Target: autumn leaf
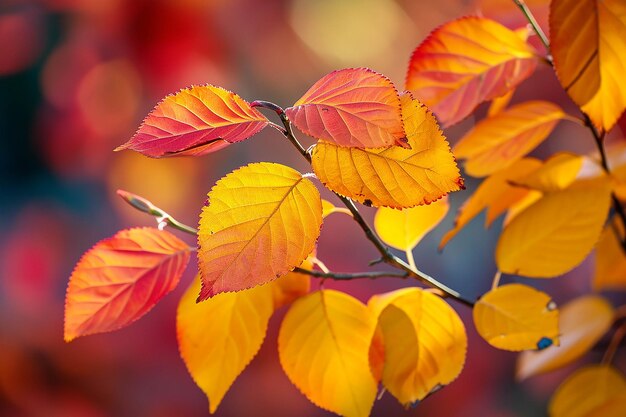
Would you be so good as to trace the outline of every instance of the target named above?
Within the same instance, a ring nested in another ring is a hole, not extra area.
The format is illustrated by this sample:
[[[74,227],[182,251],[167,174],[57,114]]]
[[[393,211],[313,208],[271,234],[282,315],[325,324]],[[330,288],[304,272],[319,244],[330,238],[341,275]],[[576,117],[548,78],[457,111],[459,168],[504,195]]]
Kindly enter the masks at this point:
[[[620,372],[608,365],[589,365],[578,370],[570,376],[558,387],[549,403],[549,417],[586,417],[595,410],[613,399],[626,393],[626,380]]]
[[[219,87],[207,85],[188,88],[167,97],[157,105],[147,117],[133,138],[115,150],[131,149],[148,156],[157,158],[182,155],[199,156],[222,149],[229,144],[247,139],[262,130],[269,122],[264,116],[236,94]]]
[[[626,48],[626,4],[621,0],[553,0],[550,5],[550,27],[551,49],[555,69],[562,86],[573,100],[591,119],[599,127],[607,131],[612,128],[626,107],[626,89],[623,84],[623,74],[626,70],[626,56],[623,52]]]
[[[626,290],[626,256],[622,244],[622,240],[624,236],[624,227],[621,221],[615,216],[610,223],[604,229],[596,247],[595,271],[592,283],[592,286],[595,291],[608,290]]]
[[[405,146],[406,140],[402,120],[400,98],[392,82],[383,75],[366,68],[353,68],[335,71],[327,75],[314,84],[292,107],[286,109],[285,112],[294,125],[310,136],[344,147],[375,148],[397,145]]]
[[[541,162],[534,158],[523,158],[509,167],[490,176],[484,180],[476,190],[465,202],[460,208],[455,219],[454,228],[444,235],[439,246],[440,250],[466,225],[483,210],[487,208],[486,228],[498,217],[510,207],[524,198],[528,193],[527,189],[513,186],[512,183],[518,179],[526,176],[541,166]]]
[[[406,89],[411,91],[433,111],[443,126],[447,127],[460,121],[469,115],[482,102],[496,98],[505,94],[531,75],[537,64],[536,52],[519,35],[498,23],[489,19],[478,17],[465,17],[447,23],[437,29],[414,51],[409,63],[409,67],[406,79]]]
[[[487,116],[490,117],[494,116],[499,113],[506,109],[507,106],[510,102],[515,92],[515,89],[512,89],[503,96],[497,97],[492,100],[487,112]]]
[[[272,282],[270,286],[273,292],[274,308],[277,309],[291,303],[297,299],[309,293],[311,285],[311,279],[309,275],[304,274],[291,271]],[[298,267],[313,271],[313,263],[310,256],[306,259]]]
[[[614,319],[614,309],[604,298],[594,295],[587,295],[578,298],[566,304],[560,308],[559,326],[560,330],[560,345],[549,347],[541,351],[530,351],[524,352],[518,357],[517,370],[517,378],[521,380],[537,374],[548,372],[562,367],[576,360],[591,349],[597,342],[609,329]]]
[[[476,328],[481,337],[491,345],[497,348],[511,351],[534,350],[544,349],[554,344],[559,345],[559,327],[558,323],[559,313],[549,295],[528,286],[520,284],[507,284],[493,289],[482,296],[476,304],[473,310],[473,317]]]
[[[346,208],[341,207],[337,207],[333,204],[327,200],[323,199],[322,200],[322,205],[323,215],[322,213],[323,218],[325,218],[330,215],[336,213],[342,213],[347,215],[352,216],[352,213]]]
[[[322,211],[320,194],[314,184],[290,167],[273,163],[253,163],[232,172],[218,181],[208,195],[209,204],[203,208],[200,218],[198,240],[198,260],[203,286],[198,300],[204,300],[218,293],[241,290],[265,283],[285,274],[302,263],[313,250],[322,225]]]
[[[514,106],[481,121],[454,146],[453,151],[457,158],[466,159],[465,170],[467,174],[477,177],[484,177],[509,166],[539,145],[551,132],[558,122],[565,115],[559,107],[549,102],[535,101],[528,101]]]
[[[575,181],[583,165],[584,159],[582,156],[565,152],[561,152],[555,154],[545,161],[541,167],[522,178],[515,180],[515,185],[529,188],[543,192],[552,192],[565,189]]]
[[[626,390],[622,390],[619,394],[613,396],[608,400],[601,405],[593,409],[594,410],[585,416],[587,417],[623,417],[624,413],[626,410]]]
[[[76,266],[70,278],[66,296],[64,338],[68,342],[79,336],[116,330],[126,326],[140,318],[153,308],[160,299],[176,287],[189,261],[191,248],[171,233],[152,228],[134,228],[120,231],[115,235],[98,243],[83,256]]]
[[[566,189],[548,194],[516,216],[502,232],[496,248],[496,262],[501,272],[536,278],[549,278],[563,274],[580,264],[594,247],[600,235],[609,210],[611,189],[606,178],[591,180],[579,181]]]
[[[346,417],[365,417],[369,415],[376,396],[376,382],[370,368],[369,353],[376,326],[376,319],[363,304],[347,294],[332,290],[321,290],[313,293],[294,302],[281,324],[278,341],[280,363],[289,378],[307,398],[320,407]]]
[[[315,174],[326,187],[340,194],[367,205],[406,208],[433,202],[450,192],[463,188],[463,182],[450,149],[432,114],[421,104],[406,93],[402,95],[402,112],[408,139],[411,149],[396,147],[381,149],[364,149],[340,147],[320,140],[312,152],[312,164]]]
[[[423,399],[431,393],[450,383],[458,377],[464,365],[467,346],[467,339],[464,326],[457,314],[444,300],[428,291],[413,287],[375,296],[370,299],[368,306],[378,317],[378,321],[384,337],[385,355],[382,381],[386,389],[402,404],[407,406]]]
[[[376,231],[380,238],[388,245],[404,251],[413,249],[425,235],[438,225],[448,212],[449,206],[446,196],[436,202],[426,205],[400,210],[382,207],[377,210],[374,223]]]

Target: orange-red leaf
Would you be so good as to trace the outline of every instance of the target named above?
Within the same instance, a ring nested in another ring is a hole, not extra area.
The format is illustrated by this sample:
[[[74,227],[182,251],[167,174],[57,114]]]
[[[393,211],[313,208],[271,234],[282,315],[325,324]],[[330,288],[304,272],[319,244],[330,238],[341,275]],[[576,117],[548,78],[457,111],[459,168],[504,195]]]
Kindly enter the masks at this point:
[[[457,158],[466,159],[465,169],[468,174],[477,177],[484,177],[509,166],[532,150],[546,139],[558,122],[564,115],[563,111],[557,106],[549,102],[537,101],[529,101],[512,107],[481,121],[454,146],[453,151]]]
[[[455,124],[470,114],[478,104],[505,94],[531,75],[537,63],[534,49],[525,42],[519,35],[496,22],[485,18],[475,17],[465,17],[448,23],[435,30],[414,52],[410,60],[406,83],[406,88],[411,91],[433,111],[444,126]]]
[[[606,130],[610,130],[626,107],[626,89],[623,83],[623,75],[626,71],[626,56],[623,52],[626,48],[626,3],[622,0],[553,0],[550,6],[550,27],[551,49],[557,74],[562,85],[571,97],[592,120],[596,125]]]
[[[199,247],[198,253],[199,267],[203,284],[199,300],[203,300],[217,293],[228,291],[238,291],[271,281],[285,274],[303,262],[313,250],[322,225],[322,207],[319,192],[312,182],[293,169],[283,165],[272,163],[254,163],[235,170],[218,181],[208,195],[209,205],[203,208],[200,219],[198,239]]]
[[[341,146],[367,148],[388,147],[397,144],[404,145],[406,141],[402,120],[400,99],[397,91],[391,81],[384,76],[366,68],[355,68],[335,71],[327,75],[314,84],[293,106],[285,110],[289,118],[300,130],[309,135]]]
[[[198,156],[219,150],[231,143],[242,141],[261,131],[269,122],[264,116],[236,94],[219,87],[208,85],[188,88],[167,97],[157,105],[147,117],[133,138],[115,150],[131,149],[154,158],[184,155]]]
[[[115,330],[123,327],[142,317],[164,296],[175,288],[189,260],[191,248],[171,233],[152,228],[135,228],[121,231],[115,235],[98,243],[81,258],[70,278],[66,297],[64,338],[68,342],[79,336]]]

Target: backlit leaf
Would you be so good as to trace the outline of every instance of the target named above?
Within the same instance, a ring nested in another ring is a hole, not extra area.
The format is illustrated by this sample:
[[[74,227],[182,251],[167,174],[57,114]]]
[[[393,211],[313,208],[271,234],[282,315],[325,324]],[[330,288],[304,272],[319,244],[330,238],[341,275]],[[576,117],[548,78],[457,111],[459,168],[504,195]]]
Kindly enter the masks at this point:
[[[493,99],[489,107],[487,112],[487,116],[490,117],[495,115],[503,111],[507,106],[511,100],[515,92],[515,89],[512,89],[504,95],[500,97]]]
[[[311,285],[311,280],[309,275],[304,274],[291,271],[274,281],[273,281],[271,286],[273,293],[274,303],[275,309],[282,307],[309,293]],[[313,270],[313,263],[310,255],[299,267],[309,270]]]
[[[444,126],[449,126],[460,121],[470,114],[480,103],[504,95],[532,74],[537,63],[534,49],[521,39],[519,35],[498,23],[489,19],[478,17],[465,17],[450,22],[438,28],[414,51],[409,64],[405,88],[411,91],[433,111]]]
[[[601,405],[595,408],[593,411],[586,415],[586,417],[623,417],[626,413],[626,389],[621,391],[621,393],[615,395]]]
[[[606,130],[610,130],[626,107],[626,89],[623,84],[623,75],[626,70],[626,56],[623,52],[626,48],[626,3],[622,0],[553,0],[550,6],[550,26],[551,48],[555,68],[561,84],[571,97],[592,120],[596,125]]]
[[[153,308],[160,299],[176,287],[189,261],[191,248],[171,233],[152,228],[135,228],[120,231],[115,235],[98,243],[83,256],[76,266],[70,278],[66,296],[64,338],[68,342],[80,336],[120,329],[140,318]]]
[[[378,315],[379,325],[383,333],[385,349],[385,361],[383,371],[383,383],[386,389],[405,406],[411,405],[456,379],[464,365],[467,346],[467,339],[464,326],[457,314],[444,300],[428,291],[413,287],[403,289],[372,297],[368,304],[369,308]]]
[[[313,150],[312,159],[313,170],[324,185],[336,192],[367,205],[406,208],[432,202],[451,192],[462,188],[463,182],[450,149],[432,114],[425,107],[405,93],[402,97],[403,120],[411,149],[396,147],[381,149],[364,149],[340,147],[327,142],[320,141]]]
[[[184,155],[199,156],[222,149],[229,144],[247,139],[262,130],[269,122],[265,117],[237,95],[220,87],[208,85],[190,87],[167,97],[157,105],[147,117],[133,138],[115,150],[131,149],[154,158]]]
[[[455,219],[454,228],[445,234],[439,246],[440,250],[467,224],[484,209],[487,208],[486,226],[488,226],[499,216],[516,203],[520,201],[528,194],[528,190],[520,187],[515,187],[510,184],[520,178],[524,177],[541,166],[541,162],[533,158],[524,158],[514,163],[509,167],[492,175],[484,180],[476,190],[465,202],[460,208]]]
[[[454,146],[453,151],[457,158],[466,159],[465,169],[468,174],[477,177],[484,177],[509,166],[539,145],[550,133],[564,114],[560,108],[552,103],[539,101],[531,101],[516,105],[481,121]]]
[[[293,106],[285,110],[288,117],[303,132],[313,137],[345,147],[373,148],[386,147],[399,144],[404,145],[406,141],[402,120],[400,98],[392,82],[384,76],[367,68],[352,68],[335,71],[327,75],[314,84]]]
[[[332,290],[321,290],[295,301],[287,313],[281,325],[278,340],[280,363],[289,378],[307,398],[320,407],[346,417],[365,417],[369,415],[376,396],[376,381],[370,369],[369,353],[376,326],[375,317],[361,302],[344,293]]]
[[[446,196],[443,198],[431,204],[400,210],[382,207],[377,210],[375,218],[375,229],[380,238],[388,245],[401,250],[410,250],[415,247],[424,236],[440,223],[448,212],[449,206]]]
[[[237,291],[265,283],[285,274],[302,263],[313,250],[320,231],[322,220],[321,198],[315,185],[292,168],[274,163],[253,163],[232,172],[218,181],[208,195],[209,204],[203,208],[200,218],[198,240],[199,245],[198,254],[199,267],[203,284],[199,300],[203,300],[215,294],[227,291]]]
[[[610,185],[604,177],[596,180],[579,181],[566,189],[548,194],[526,209],[512,220],[502,232],[496,250],[496,262],[501,272],[537,278],[549,278],[563,274],[580,264],[594,247],[599,237],[610,206]]]
[[[623,375],[612,367],[607,365],[590,365],[578,370],[570,376],[558,387],[549,403],[549,417],[586,417],[592,412],[612,399],[626,393],[626,380]]]
[[[544,192],[551,192],[564,189],[574,182],[579,172],[583,165],[584,158],[582,156],[564,152],[561,152],[554,155],[544,162],[540,168],[526,176],[515,181],[515,184]]]
[[[234,293],[221,293],[199,304],[195,301],[202,283],[198,277],[182,297],[178,308],[176,325],[179,350],[188,370],[195,382],[208,397],[210,412],[214,413],[229,388],[237,377],[246,367],[259,350],[265,337],[268,322],[274,310],[273,287],[285,277],[266,285]]]
[[[588,295],[576,299],[561,307],[559,320],[560,334],[560,345],[549,347],[541,351],[524,352],[518,357],[517,372],[517,379],[524,379],[534,375],[551,371],[562,367],[576,360],[592,348],[597,342],[609,329],[614,319],[614,309],[604,298],[593,295]]]
[[[475,305],[473,311],[474,323],[479,334],[491,345],[500,349],[514,351],[543,349],[554,344],[559,345],[559,314],[555,304],[548,295],[531,287],[520,284],[508,284],[493,289],[482,296]]]
[[[598,291],[607,289],[611,290],[626,290],[626,254],[622,246],[621,241],[624,236],[624,226],[619,218],[614,217],[610,224],[605,227],[596,246],[595,272],[592,284],[594,290]]]

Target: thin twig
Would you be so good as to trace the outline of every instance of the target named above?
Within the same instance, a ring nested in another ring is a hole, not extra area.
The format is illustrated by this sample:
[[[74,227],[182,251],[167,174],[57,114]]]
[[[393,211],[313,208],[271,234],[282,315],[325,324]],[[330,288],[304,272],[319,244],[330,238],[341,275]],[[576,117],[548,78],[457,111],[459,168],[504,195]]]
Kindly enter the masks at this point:
[[[310,270],[298,267],[297,267],[292,271],[309,275],[313,277],[327,279],[339,280],[368,279],[373,279],[385,277],[393,277],[406,279],[410,276],[408,273],[376,271],[361,272],[355,273],[344,273],[326,272]]]
[[[537,35],[546,49],[547,55],[546,60],[550,63],[552,62],[550,49],[550,45],[548,39],[543,30],[542,30],[534,16],[526,4],[524,0],[512,0],[518,6]]]
[[[605,365],[610,365],[620,345],[624,339],[626,335],[626,322],[619,327],[617,329],[614,333],[602,359],[601,363]]]

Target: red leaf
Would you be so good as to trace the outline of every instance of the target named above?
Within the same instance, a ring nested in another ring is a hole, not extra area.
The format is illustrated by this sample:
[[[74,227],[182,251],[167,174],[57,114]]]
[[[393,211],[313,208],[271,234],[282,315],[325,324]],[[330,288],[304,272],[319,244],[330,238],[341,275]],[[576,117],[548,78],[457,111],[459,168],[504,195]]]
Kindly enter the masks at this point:
[[[260,131],[269,124],[268,120],[239,96],[222,88],[209,85],[197,86],[182,90],[176,94],[168,96],[156,106],[154,110],[148,115],[133,138],[115,150],[131,149],[154,158],[185,155],[199,156],[221,149],[229,144],[247,139]]]
[[[114,236],[98,243],[82,257],[71,275],[66,296],[64,338],[68,342],[79,336],[115,330],[123,327],[142,317],[164,296],[176,287],[188,263],[191,249],[182,241],[169,232],[151,228],[135,228],[121,231]]]
[[[314,84],[293,106],[285,110],[288,117],[299,129],[310,136],[328,141],[340,146],[366,148],[376,148],[387,147],[398,144],[405,147],[406,139],[402,121],[400,97],[392,82],[384,76],[367,68],[352,68],[335,71],[327,75]]]

